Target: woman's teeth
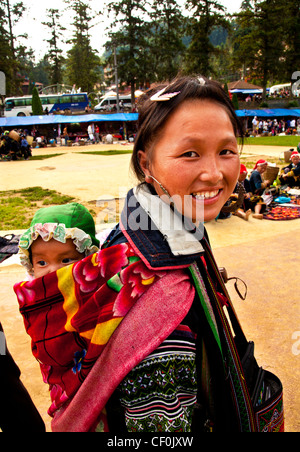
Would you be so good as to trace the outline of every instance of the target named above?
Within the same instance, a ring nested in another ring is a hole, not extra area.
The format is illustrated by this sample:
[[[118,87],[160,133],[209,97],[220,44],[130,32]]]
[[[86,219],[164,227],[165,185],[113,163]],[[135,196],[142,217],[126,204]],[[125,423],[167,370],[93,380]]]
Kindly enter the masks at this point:
[[[216,191],[210,191],[212,192],[206,191],[208,192],[195,193],[191,196],[193,196],[198,199],[208,199],[213,198],[217,196],[219,192],[219,190],[214,190]]]

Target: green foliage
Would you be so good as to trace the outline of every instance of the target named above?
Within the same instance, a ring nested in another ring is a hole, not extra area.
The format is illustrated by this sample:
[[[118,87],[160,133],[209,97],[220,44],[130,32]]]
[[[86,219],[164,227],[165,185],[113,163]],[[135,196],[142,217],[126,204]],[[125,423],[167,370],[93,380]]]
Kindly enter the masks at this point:
[[[68,3],[75,14],[73,23],[74,29],[73,37],[70,42],[74,46],[67,52],[66,67],[66,79],[70,85],[75,85],[81,88],[83,91],[92,92],[95,84],[99,81],[100,76],[100,59],[96,52],[92,48],[90,42],[90,23],[93,18],[89,5],[80,0],[64,0]]]
[[[232,103],[233,105],[235,110],[238,110],[239,109],[239,105],[238,98],[236,93],[234,93],[232,97]]]
[[[184,68],[185,73],[200,73],[207,76],[212,75],[213,71],[211,60],[212,56],[218,52],[212,43],[210,38],[213,31],[217,27],[221,27],[225,30],[230,28],[229,23],[225,16],[225,7],[216,1],[206,0],[186,0],[186,6],[192,13],[192,18],[188,21],[187,30],[191,36],[191,41],[186,53]]]
[[[60,17],[59,10],[55,9],[48,9],[47,14],[48,22],[41,22],[50,30],[50,37],[47,41],[49,45],[49,52],[48,56],[49,66],[47,70],[50,78],[50,84],[61,84],[63,81],[63,68],[64,58],[62,55],[63,51],[59,48],[60,40],[66,28],[60,24]]]
[[[115,18],[114,23],[120,30],[108,32],[110,40],[106,43],[106,47],[110,54],[109,63],[112,68],[114,65],[114,48],[116,48],[118,68],[118,75],[120,82],[124,82],[131,87],[131,94],[133,99],[136,85],[142,85],[150,76],[149,65],[152,57],[149,45],[150,33],[149,23],[142,18],[148,13],[146,8],[147,2],[144,0],[121,0],[118,2],[110,2],[108,5],[108,10],[114,13]]]
[[[32,93],[32,111],[33,115],[42,115],[43,113],[43,109],[42,105],[37,88],[35,87],[34,86]]]

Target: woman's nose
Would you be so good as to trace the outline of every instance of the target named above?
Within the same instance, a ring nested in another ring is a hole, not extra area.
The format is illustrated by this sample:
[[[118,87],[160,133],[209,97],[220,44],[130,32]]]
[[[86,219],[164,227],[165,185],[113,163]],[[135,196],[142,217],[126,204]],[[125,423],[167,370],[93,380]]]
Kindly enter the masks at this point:
[[[212,184],[216,184],[221,180],[223,179],[223,175],[220,166],[215,158],[203,158],[199,163],[199,179],[204,182],[209,182]]]

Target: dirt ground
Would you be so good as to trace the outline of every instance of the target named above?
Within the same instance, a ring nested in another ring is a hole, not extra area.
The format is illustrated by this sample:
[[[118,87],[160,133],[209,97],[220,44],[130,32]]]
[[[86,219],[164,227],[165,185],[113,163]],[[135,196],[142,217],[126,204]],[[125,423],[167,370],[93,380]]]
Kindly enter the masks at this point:
[[[257,358],[260,365],[276,374],[281,378],[284,388],[285,417],[286,431],[291,432],[300,431],[300,341],[300,315],[298,274],[300,249],[299,235],[300,231],[300,219],[288,221],[279,221],[257,220],[250,217],[248,223],[232,215],[230,219],[214,221],[206,224],[215,256],[219,265],[226,267],[229,276],[236,276],[244,280],[248,287],[247,301],[241,301],[236,294],[232,282],[228,282],[228,288],[248,339],[255,341]],[[81,154],[85,151],[111,149],[130,149],[130,145],[95,145],[90,147],[54,148],[33,150],[34,154],[47,153],[63,153],[63,155],[42,161],[0,162],[0,190],[6,190],[36,186],[52,189],[77,198],[84,203],[102,204],[109,199],[124,197],[127,189],[134,185],[135,181],[129,170],[130,155],[100,156]],[[5,331],[9,348],[22,372],[22,379],[46,423],[47,431],[51,431],[47,410],[49,406],[49,396],[47,387],[42,381],[39,366],[31,355],[30,340],[25,331],[12,286],[24,278],[24,270],[14,263],[0,266],[0,318]],[[262,156],[269,157],[279,157],[284,149],[280,147],[245,146],[243,153],[254,161]],[[100,230],[109,226],[100,218],[96,229]]]

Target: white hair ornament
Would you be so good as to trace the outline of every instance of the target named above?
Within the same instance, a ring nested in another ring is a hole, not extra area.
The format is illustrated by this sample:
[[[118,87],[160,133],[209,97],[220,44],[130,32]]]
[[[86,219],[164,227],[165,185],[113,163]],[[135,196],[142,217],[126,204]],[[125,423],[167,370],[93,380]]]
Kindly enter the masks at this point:
[[[160,102],[163,101],[167,101],[176,96],[181,92],[179,91],[180,92],[166,93],[165,92],[167,88],[167,87],[161,90],[153,95],[150,99],[152,101]]]

